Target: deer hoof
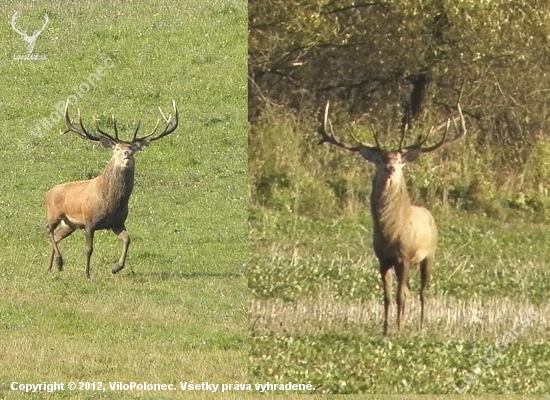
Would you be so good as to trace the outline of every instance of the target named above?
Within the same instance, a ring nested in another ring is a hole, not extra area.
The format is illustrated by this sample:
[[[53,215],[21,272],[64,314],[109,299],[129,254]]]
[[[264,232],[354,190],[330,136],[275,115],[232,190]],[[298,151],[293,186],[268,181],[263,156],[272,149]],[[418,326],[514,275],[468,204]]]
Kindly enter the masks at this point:
[[[55,263],[58,271],[62,271],[63,265],[63,260],[61,255],[55,257]]]
[[[112,274],[115,274],[122,270],[124,267],[124,265],[116,264],[114,268],[112,270]]]

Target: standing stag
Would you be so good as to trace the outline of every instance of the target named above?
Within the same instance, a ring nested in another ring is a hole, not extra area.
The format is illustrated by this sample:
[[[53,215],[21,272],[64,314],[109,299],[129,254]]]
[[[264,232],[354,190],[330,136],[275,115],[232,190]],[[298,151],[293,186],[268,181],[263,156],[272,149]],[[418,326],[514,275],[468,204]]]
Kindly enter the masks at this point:
[[[376,134],[374,137],[376,146],[365,145],[355,139],[357,146],[349,146],[339,141],[335,137],[328,119],[329,102],[327,103],[323,124],[319,130],[321,137],[320,144],[328,143],[358,154],[375,165],[376,170],[373,178],[370,202],[373,225],[373,243],[375,254],[379,261],[384,293],[384,335],[388,334],[388,318],[391,300],[392,281],[390,271],[394,268],[397,279],[397,326],[400,330],[400,322],[405,312],[405,305],[409,284],[409,275],[412,267],[420,265],[421,287],[420,292],[421,308],[420,327],[422,327],[424,317],[425,293],[434,263],[434,257],[437,244],[437,228],[433,217],[426,208],[413,205],[408,194],[402,168],[407,163],[414,162],[420,154],[430,153],[449,145],[464,137],[466,133],[464,118],[460,106],[458,108],[462,130],[457,127],[456,120],[452,119],[457,135],[451,139],[447,139],[451,118],[446,123],[446,129],[441,141],[430,147],[423,147],[434,128],[432,128],[423,140],[411,146],[402,148],[405,130],[402,133],[398,150],[381,150]],[[327,132],[327,121],[330,132]]]
[[[90,279],[90,260],[93,250],[94,231],[109,229],[120,238],[123,244],[122,253],[119,261],[111,271],[115,274],[124,268],[130,242],[130,238],[126,230],[125,223],[128,213],[128,203],[134,184],[134,154],[142,150],[152,142],[172,133],[178,127],[178,112],[174,100],[172,100],[175,118],[165,116],[159,107],[160,114],[166,123],[165,131],[155,136],[160,119],[151,133],[141,137],[137,137],[140,124],[138,123],[131,141],[119,140],[116,122],[113,116],[114,137],[104,132],[97,126],[98,134],[91,135],[84,127],[79,109],[79,128],[71,122],[68,112],[68,101],[65,110],[65,119],[67,130],[62,133],[72,132],[90,141],[98,141],[104,147],[113,151],[113,155],[101,174],[94,179],[67,183],[55,186],[46,195],[47,223],[46,229],[50,240],[49,270],[52,269],[54,258],[58,270],[62,270],[63,260],[57,243],[78,229],[83,229],[85,233],[87,253],[86,268],[86,277]]]

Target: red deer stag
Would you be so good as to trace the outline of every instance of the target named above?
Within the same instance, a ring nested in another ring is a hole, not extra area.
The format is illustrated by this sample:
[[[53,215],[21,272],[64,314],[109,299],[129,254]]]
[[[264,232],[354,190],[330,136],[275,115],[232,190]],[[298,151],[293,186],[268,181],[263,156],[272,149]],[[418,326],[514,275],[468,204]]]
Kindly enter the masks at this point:
[[[57,243],[78,229],[84,229],[86,241],[86,277],[90,279],[90,260],[93,250],[94,231],[109,229],[121,239],[123,245],[121,257],[111,272],[115,274],[124,268],[130,242],[130,238],[126,230],[125,223],[128,213],[128,203],[134,184],[134,154],[142,150],[152,142],[171,134],[178,127],[178,112],[174,100],[172,100],[175,116],[166,117],[159,107],[160,114],[166,123],[165,131],[155,136],[160,119],[151,133],[141,137],[137,137],[140,124],[138,123],[131,141],[119,140],[116,122],[113,116],[114,137],[104,132],[97,126],[98,134],[91,135],[84,127],[79,109],[79,128],[71,122],[68,112],[68,102],[65,109],[65,119],[67,130],[62,133],[72,132],[88,140],[100,142],[102,146],[113,151],[113,155],[101,174],[94,179],[67,183],[55,186],[46,195],[47,223],[46,229],[50,240],[49,270],[51,270],[55,258],[57,269],[61,271],[63,266],[63,260]]]
[[[445,134],[438,143],[430,147],[423,147],[427,139],[435,130],[433,127],[423,140],[411,146],[402,148],[405,130],[403,130],[398,150],[381,150],[376,134],[375,139],[376,146],[365,145],[355,139],[357,146],[349,146],[337,140],[328,119],[329,102],[327,103],[323,124],[319,130],[321,137],[320,144],[328,143],[358,154],[375,165],[376,170],[373,178],[370,204],[373,221],[373,243],[375,254],[379,261],[384,295],[384,335],[388,334],[388,318],[391,300],[392,282],[390,271],[394,268],[397,279],[397,326],[399,331],[401,318],[404,318],[406,298],[409,286],[409,275],[412,267],[419,265],[421,281],[420,297],[421,305],[420,327],[422,327],[424,317],[425,293],[434,263],[434,257],[437,244],[437,228],[433,217],[426,208],[412,205],[408,194],[402,169],[404,165],[415,161],[420,154],[430,153],[449,145],[464,137],[466,133],[464,118],[460,106],[458,108],[462,130],[457,127],[456,120],[452,119],[457,135],[451,139],[447,139],[451,118],[439,128],[446,126]],[[327,121],[331,132],[327,133]]]

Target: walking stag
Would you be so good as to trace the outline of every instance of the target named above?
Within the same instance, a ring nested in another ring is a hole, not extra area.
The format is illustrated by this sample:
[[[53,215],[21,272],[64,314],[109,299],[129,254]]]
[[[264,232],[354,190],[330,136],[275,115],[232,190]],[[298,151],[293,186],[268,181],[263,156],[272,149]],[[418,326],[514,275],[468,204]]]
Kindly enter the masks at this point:
[[[142,150],[152,142],[170,134],[178,127],[178,112],[174,100],[172,100],[175,117],[166,117],[159,107],[160,113],[166,124],[162,133],[155,135],[160,119],[151,133],[138,137],[139,123],[136,128],[131,141],[119,140],[116,122],[113,116],[114,137],[101,130],[98,125],[96,134],[89,133],[85,128],[78,109],[79,121],[78,127],[71,122],[68,111],[68,102],[65,111],[65,119],[67,130],[62,133],[72,132],[90,141],[97,141],[105,148],[112,150],[113,154],[102,173],[94,179],[60,184],[51,189],[46,195],[47,223],[47,233],[50,240],[50,250],[48,271],[52,269],[54,258],[58,270],[62,270],[63,260],[57,243],[78,229],[84,230],[86,241],[86,276],[90,279],[90,260],[93,250],[94,231],[109,229],[121,239],[123,245],[120,259],[112,270],[113,275],[124,268],[130,242],[130,238],[126,230],[125,223],[128,213],[128,203],[134,184],[134,154]]]
[[[405,305],[409,284],[409,275],[412,268],[419,264],[421,281],[420,295],[421,307],[420,325],[422,329],[425,307],[425,291],[428,285],[433,267],[438,236],[435,220],[426,208],[413,205],[408,194],[402,169],[405,164],[413,162],[422,154],[432,153],[465,137],[466,129],[463,115],[459,104],[458,109],[461,126],[459,130],[454,117],[441,126],[446,128],[442,138],[436,145],[424,147],[429,136],[438,129],[432,128],[423,140],[404,148],[402,146],[406,130],[403,129],[398,150],[381,150],[376,134],[374,137],[376,146],[367,145],[358,141],[355,146],[346,145],[335,138],[328,118],[329,102],[325,110],[324,123],[320,128],[321,142],[331,144],[360,155],[367,161],[373,163],[376,169],[372,183],[370,205],[373,222],[373,243],[375,254],[378,259],[384,294],[384,335],[388,334],[388,318],[391,300],[392,282],[390,271],[394,269],[397,279],[397,328],[400,329],[400,324],[405,312]],[[451,139],[446,138],[452,121],[457,134]]]

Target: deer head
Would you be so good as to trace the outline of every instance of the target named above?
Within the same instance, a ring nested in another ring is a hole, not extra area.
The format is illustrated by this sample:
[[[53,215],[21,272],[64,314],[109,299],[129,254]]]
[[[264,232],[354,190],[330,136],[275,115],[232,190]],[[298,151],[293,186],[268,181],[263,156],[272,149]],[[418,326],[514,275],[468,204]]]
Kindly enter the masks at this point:
[[[352,135],[353,139],[357,144],[354,146],[347,145],[336,138],[333,132],[331,123],[328,119],[329,107],[329,101],[325,108],[324,122],[318,131],[321,136],[321,140],[319,144],[328,143],[358,154],[368,161],[374,164],[376,168],[376,177],[386,181],[392,179],[400,179],[402,176],[402,169],[405,164],[413,162],[422,154],[426,154],[434,152],[447,146],[459,140],[465,136],[466,130],[464,118],[459,103],[457,106],[461,123],[461,131],[458,127],[455,118],[450,118],[443,124],[436,128],[432,127],[423,139],[412,145],[404,148],[402,147],[407,128],[402,131],[398,150],[383,150],[380,145],[376,134],[374,134],[375,146],[364,144]],[[444,127],[446,128],[440,141],[432,146],[424,147],[429,137],[435,132]],[[456,133],[453,138],[448,139],[448,133],[452,120]]]
[[[37,37],[42,33],[49,21],[48,15],[46,14],[44,15],[45,21],[43,27],[30,36],[25,32],[21,31],[16,27],[15,22],[18,17],[18,12],[15,12],[12,17],[11,24],[13,29],[22,36],[24,40],[27,44],[27,51],[30,55],[33,51]]]
[[[153,130],[149,133],[141,137],[137,137],[140,126],[140,122],[138,122],[131,141],[123,141],[118,138],[118,130],[116,120],[112,116],[114,132],[114,137],[100,129],[98,124],[95,126],[98,132],[97,136],[90,134],[85,128],[83,124],[79,109],[78,108],[79,127],[75,126],[70,119],[68,111],[69,102],[67,102],[65,109],[65,120],[67,128],[62,134],[72,132],[90,141],[98,141],[105,148],[113,150],[114,165],[118,167],[125,167],[130,168],[134,166],[134,160],[133,155],[147,147],[151,142],[166,136],[173,132],[178,127],[178,111],[174,100],[172,100],[172,104],[175,116],[173,120],[171,113],[167,118],[159,106],[159,111],[162,118],[166,123],[164,130],[159,134],[155,136],[160,120],[159,118]]]

